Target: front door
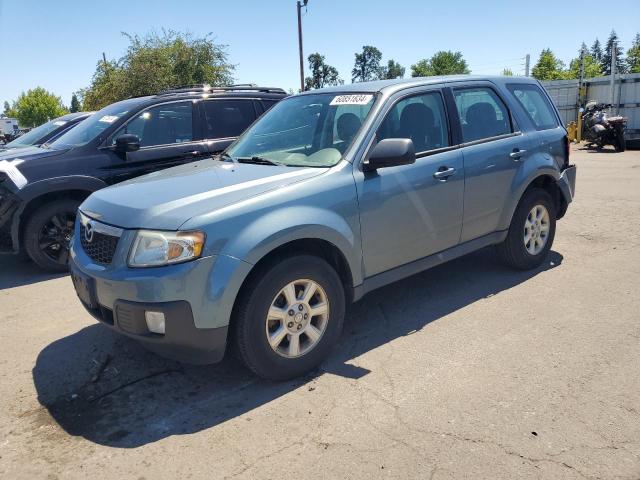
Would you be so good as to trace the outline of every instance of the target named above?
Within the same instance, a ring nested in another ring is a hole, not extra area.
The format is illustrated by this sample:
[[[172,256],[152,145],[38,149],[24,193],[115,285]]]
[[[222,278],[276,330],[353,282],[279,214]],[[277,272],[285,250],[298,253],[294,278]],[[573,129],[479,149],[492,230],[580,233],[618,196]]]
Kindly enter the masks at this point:
[[[455,246],[459,241],[462,224],[464,183],[464,169],[460,149],[451,146],[450,132],[441,90],[431,90],[400,98],[389,111],[377,132],[376,139],[393,138],[412,138],[418,155],[415,164],[380,169],[376,172],[356,173],[357,181],[365,275],[369,277],[449,248]]]
[[[110,183],[116,183],[148,173],[204,158],[208,156],[206,144],[195,135],[193,105],[191,101],[183,101],[157,105],[144,110],[133,117],[114,134],[110,137],[109,144],[114,145],[117,137],[123,134],[136,134],[140,140],[140,150],[123,154],[110,150],[111,161],[107,167],[111,172],[109,176]]]

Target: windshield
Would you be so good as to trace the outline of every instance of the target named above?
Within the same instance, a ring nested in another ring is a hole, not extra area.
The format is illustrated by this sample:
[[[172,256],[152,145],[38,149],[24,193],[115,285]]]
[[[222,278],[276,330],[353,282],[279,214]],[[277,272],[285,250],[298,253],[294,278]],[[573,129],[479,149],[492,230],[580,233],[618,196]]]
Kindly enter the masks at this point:
[[[67,121],[60,119],[54,119],[29,131],[6,145],[7,148],[11,148],[24,147],[38,144],[41,139],[50,133],[68,123]]]
[[[227,154],[235,160],[261,160],[291,166],[330,167],[338,163],[352,142],[372,107],[375,98],[373,94],[319,94],[294,96],[281,101],[267,112],[227,150]]]
[[[49,145],[54,148],[66,148],[82,146],[93,140],[120,118],[128,112],[131,107],[130,102],[120,102],[108,106],[97,112],[87,119],[79,123],[78,125],[62,135]]]

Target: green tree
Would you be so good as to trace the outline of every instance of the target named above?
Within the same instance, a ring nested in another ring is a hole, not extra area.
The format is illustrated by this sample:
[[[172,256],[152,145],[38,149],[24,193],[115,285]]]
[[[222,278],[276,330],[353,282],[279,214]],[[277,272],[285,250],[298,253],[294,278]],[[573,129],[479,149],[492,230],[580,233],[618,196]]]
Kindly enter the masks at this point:
[[[164,29],[161,33],[153,33],[143,36],[124,34],[129,39],[129,45],[124,56],[118,60],[99,61],[90,86],[81,92],[84,108],[88,110],[97,110],[111,103],[133,96],[150,95],[171,87],[183,85],[206,83],[213,85],[226,85],[233,82],[232,74],[235,67],[228,60],[226,46],[215,43],[210,35],[199,37]]]
[[[11,107],[8,101],[4,101],[4,105],[3,114],[7,116],[10,116],[9,113],[11,111]]]
[[[601,44],[598,38],[596,38],[590,50],[590,55],[599,63],[603,62],[602,61],[603,53],[602,49]]]
[[[362,53],[356,53],[354,67],[352,71],[352,82],[364,82],[379,79],[382,73],[380,63],[382,56],[381,52],[376,48],[372,46],[363,46]]]
[[[71,102],[69,111],[72,113],[78,112],[82,110],[82,108],[79,100],[77,95],[75,94],[76,93],[72,94]]]
[[[325,57],[318,53],[314,53],[308,56],[309,68],[311,71],[311,76],[305,79],[305,90],[322,88],[326,86],[338,85],[343,83],[343,81],[339,76],[337,69],[325,63]]]
[[[11,108],[11,116],[15,116],[22,126],[36,127],[48,121],[49,120],[67,113],[67,110],[63,106],[61,98],[47,91],[41,87],[23,92],[13,104]]]
[[[423,59],[411,66],[412,72],[412,77],[417,77],[443,75],[464,74],[470,73],[469,69],[466,62],[463,57],[461,52],[443,51],[439,51],[433,55],[430,59]]]
[[[611,74],[612,53],[615,46],[616,52],[616,73],[626,73],[626,66],[624,58],[624,51],[620,44],[616,31],[612,30],[607,42],[601,62],[602,71],[606,76]]]
[[[589,53],[584,42],[582,48],[584,52],[584,78],[590,78],[602,76],[602,71],[600,63]],[[580,51],[578,57],[571,60],[569,67],[563,74],[563,79],[580,79],[580,70],[581,66],[580,61]]]
[[[380,77],[383,79],[392,79],[403,78],[405,74],[405,67],[401,66],[397,61],[396,63],[393,59],[389,59],[386,66],[381,68],[381,73]]]
[[[504,68],[502,72],[502,75],[505,76],[513,76],[513,71],[509,68]]]
[[[629,73],[640,73],[640,33],[636,34],[636,35],[631,47],[627,53],[627,65]]]
[[[554,80],[563,78],[563,73],[564,65],[562,61],[556,58],[552,51],[548,48],[542,50],[538,61],[532,70],[532,76],[539,80]]]

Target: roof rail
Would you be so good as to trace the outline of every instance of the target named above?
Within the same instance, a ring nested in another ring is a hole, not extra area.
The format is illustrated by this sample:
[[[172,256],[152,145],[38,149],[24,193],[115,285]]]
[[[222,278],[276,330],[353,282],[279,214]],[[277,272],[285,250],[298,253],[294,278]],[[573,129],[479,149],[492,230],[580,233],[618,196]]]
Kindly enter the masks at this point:
[[[196,93],[209,93],[229,91],[254,91],[268,93],[281,93],[286,94],[285,90],[281,88],[271,87],[261,87],[254,84],[251,84],[236,84],[228,86],[212,86],[208,84],[203,84],[187,85],[169,88],[158,93],[158,95],[165,95],[177,93],[187,93],[191,92]]]

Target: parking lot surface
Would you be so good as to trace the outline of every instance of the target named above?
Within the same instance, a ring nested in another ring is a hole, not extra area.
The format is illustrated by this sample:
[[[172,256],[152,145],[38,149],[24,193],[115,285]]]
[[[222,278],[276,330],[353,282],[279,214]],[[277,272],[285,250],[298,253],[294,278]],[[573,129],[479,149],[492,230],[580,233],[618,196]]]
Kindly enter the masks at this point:
[[[0,478],[229,478],[422,479],[640,478],[640,151],[597,153],[574,148],[572,162],[578,164],[577,197],[559,226],[547,264],[533,272],[516,272],[500,265],[489,248],[371,293],[349,310],[342,341],[317,373],[292,382],[270,383],[256,378],[230,357],[217,366],[193,367],[164,360],[97,324],[80,306],[68,277],[41,274],[32,264],[0,256]]]

